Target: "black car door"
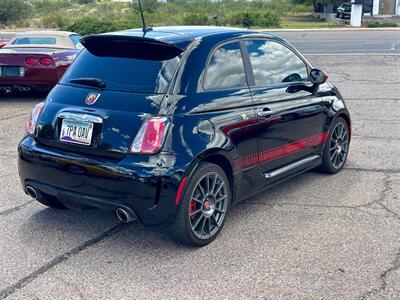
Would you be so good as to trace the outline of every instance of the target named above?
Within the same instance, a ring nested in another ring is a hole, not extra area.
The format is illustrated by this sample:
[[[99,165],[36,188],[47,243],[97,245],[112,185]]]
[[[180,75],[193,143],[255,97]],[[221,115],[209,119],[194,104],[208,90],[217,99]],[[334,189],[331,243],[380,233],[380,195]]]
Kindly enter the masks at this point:
[[[256,114],[258,121],[258,149],[259,157],[258,161],[260,170],[268,182],[272,182],[308,166],[318,160],[318,154],[326,139],[326,135],[323,131],[325,119],[324,107],[321,98],[304,87],[312,85],[309,81],[309,66],[300,56],[283,44],[267,39],[245,39],[242,43],[244,47],[246,61],[251,66],[252,74],[251,90]]]
[[[233,164],[233,172],[236,174],[241,174],[241,180],[236,183],[234,189],[241,193],[236,196],[241,198],[252,190],[254,186],[259,184],[254,181],[260,179],[256,175],[260,173],[256,167],[256,163],[258,156],[257,150],[258,134],[257,130],[258,126],[256,117],[253,106],[251,94],[248,85],[244,64],[242,57],[242,50],[239,41],[230,41],[219,45],[211,52],[205,72],[202,84],[202,91],[190,96],[192,105],[197,107],[191,111],[199,115],[203,119],[209,120],[215,129],[216,135],[210,147],[220,147],[230,152]],[[251,158],[252,164],[242,164],[244,157]]]

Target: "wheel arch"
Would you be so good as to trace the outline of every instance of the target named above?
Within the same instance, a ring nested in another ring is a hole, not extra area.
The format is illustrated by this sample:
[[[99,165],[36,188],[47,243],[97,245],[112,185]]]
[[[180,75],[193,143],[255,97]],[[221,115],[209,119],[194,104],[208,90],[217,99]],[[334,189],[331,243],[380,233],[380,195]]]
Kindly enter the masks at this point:
[[[346,122],[349,128],[350,134],[350,140],[352,136],[352,131],[351,120],[349,114],[348,114],[343,111],[341,112],[336,116],[335,120],[340,117],[344,119]]]
[[[228,151],[220,149],[209,149],[203,152],[197,156],[187,170],[186,174],[190,177],[196,169],[199,164],[203,162],[207,162],[215,164],[222,168],[228,178],[233,198],[233,203],[236,196],[234,170],[233,162]]]

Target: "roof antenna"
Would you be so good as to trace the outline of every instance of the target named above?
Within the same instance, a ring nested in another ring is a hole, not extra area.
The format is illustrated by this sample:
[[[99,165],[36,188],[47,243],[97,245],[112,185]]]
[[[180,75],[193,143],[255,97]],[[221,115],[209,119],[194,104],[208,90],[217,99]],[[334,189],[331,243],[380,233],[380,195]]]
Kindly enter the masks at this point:
[[[145,35],[148,31],[152,31],[152,28],[151,27],[147,28],[146,25],[144,16],[141,3],[141,0],[138,0],[139,8],[141,17],[142,25],[143,36],[145,36]]]

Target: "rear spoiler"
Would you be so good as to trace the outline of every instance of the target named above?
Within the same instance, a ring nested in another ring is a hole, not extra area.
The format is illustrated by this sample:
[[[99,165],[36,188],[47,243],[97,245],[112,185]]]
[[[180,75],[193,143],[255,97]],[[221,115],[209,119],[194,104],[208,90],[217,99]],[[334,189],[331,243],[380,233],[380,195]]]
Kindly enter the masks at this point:
[[[80,40],[82,45],[91,53],[96,56],[111,57],[136,58],[137,59],[154,60],[159,61],[172,59],[183,52],[184,50],[172,44],[146,37],[122,35],[106,34],[100,34],[98,35],[91,35],[85,36]]]

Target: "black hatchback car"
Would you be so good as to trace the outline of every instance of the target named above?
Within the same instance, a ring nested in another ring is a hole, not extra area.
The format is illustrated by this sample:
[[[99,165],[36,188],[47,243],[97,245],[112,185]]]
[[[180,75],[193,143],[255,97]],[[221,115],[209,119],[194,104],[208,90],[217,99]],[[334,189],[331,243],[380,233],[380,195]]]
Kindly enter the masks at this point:
[[[221,230],[233,204],[303,172],[316,168],[328,173],[336,173],[342,169],[348,154],[350,139],[350,117],[341,95],[322,71],[313,68],[293,46],[279,37],[255,31],[215,27],[159,27],[144,34],[140,29],[107,34],[87,36],[81,40],[85,48],[44,102],[35,107],[27,124],[27,134],[19,144],[19,172],[25,192],[49,207],[78,209],[101,208],[113,210],[121,221],[128,222],[136,219],[145,225],[167,224],[171,234],[176,240],[190,245],[201,246],[210,243]]]
[[[346,18],[350,18],[351,17],[352,5],[351,3],[342,3],[337,9],[336,17],[342,19]]]

